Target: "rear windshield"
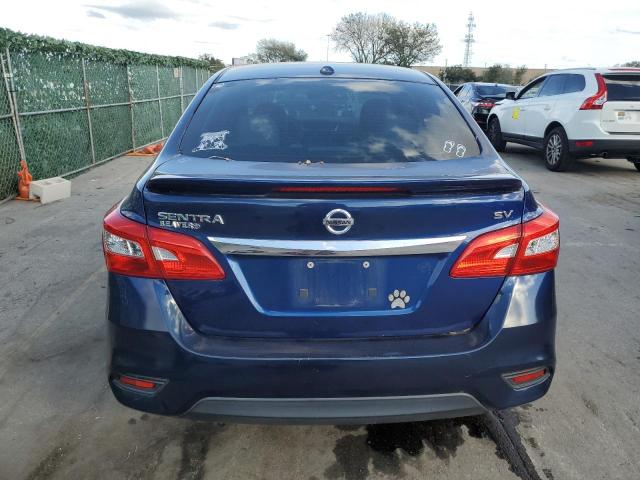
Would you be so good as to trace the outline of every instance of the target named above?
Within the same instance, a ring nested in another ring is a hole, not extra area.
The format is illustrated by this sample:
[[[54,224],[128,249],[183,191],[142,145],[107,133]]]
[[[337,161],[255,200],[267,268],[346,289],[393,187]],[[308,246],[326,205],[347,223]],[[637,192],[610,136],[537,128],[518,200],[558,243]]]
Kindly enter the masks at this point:
[[[199,106],[183,138],[180,150],[187,155],[248,161],[281,162],[369,163],[401,162],[456,159],[479,155],[479,148],[473,133],[455,106],[438,85],[395,81],[351,79],[279,79],[236,81],[214,84]]]
[[[640,100],[640,75],[604,75],[605,81],[607,87],[607,101],[636,101]]]
[[[476,86],[476,90],[479,95],[485,97],[489,96],[494,97],[499,97],[504,98],[508,90],[506,87],[498,85],[491,85],[487,86],[481,85],[483,86]],[[515,89],[512,89],[508,91],[515,91]]]

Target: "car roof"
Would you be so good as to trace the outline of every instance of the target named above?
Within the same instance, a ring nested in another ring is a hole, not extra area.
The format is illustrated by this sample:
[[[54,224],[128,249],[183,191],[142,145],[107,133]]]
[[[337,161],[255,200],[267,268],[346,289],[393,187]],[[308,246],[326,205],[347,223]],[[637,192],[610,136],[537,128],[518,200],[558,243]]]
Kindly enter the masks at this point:
[[[469,82],[469,84],[476,86],[494,86],[509,87],[513,87],[513,85],[499,83],[491,82]]]
[[[405,81],[434,84],[431,76],[420,71],[408,68],[387,65],[333,62],[290,62],[286,63],[275,63],[253,64],[227,68],[216,81],[231,81],[257,79],[282,78],[354,78]],[[334,69],[334,73],[330,75],[324,75],[319,72],[323,66],[329,66]]]
[[[579,68],[572,68],[552,70],[540,76],[562,73],[577,73],[581,74],[590,73],[600,73],[604,74],[611,73],[640,73],[640,68],[634,67],[609,67],[605,68],[585,67]]]

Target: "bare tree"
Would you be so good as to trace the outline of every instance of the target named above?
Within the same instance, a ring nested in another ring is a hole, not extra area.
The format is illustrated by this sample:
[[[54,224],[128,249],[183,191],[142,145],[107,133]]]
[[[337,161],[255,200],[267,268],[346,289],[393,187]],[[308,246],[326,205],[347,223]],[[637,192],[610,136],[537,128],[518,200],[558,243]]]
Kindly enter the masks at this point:
[[[388,53],[387,62],[399,66],[410,67],[417,63],[429,61],[441,52],[442,48],[440,44],[437,29],[435,24],[422,24],[418,22],[411,24],[403,21],[395,20],[386,25],[388,44]]]
[[[281,41],[274,39],[262,39],[257,44],[256,53],[249,55],[249,63],[256,63],[292,62],[307,60],[308,54],[304,51],[296,48],[295,44],[291,42]]]
[[[338,23],[331,34],[331,38],[335,44],[337,50],[349,52],[354,61],[360,63],[384,63],[389,56],[389,43],[387,27],[393,20],[391,16],[383,13],[373,15],[362,12],[345,15]]]

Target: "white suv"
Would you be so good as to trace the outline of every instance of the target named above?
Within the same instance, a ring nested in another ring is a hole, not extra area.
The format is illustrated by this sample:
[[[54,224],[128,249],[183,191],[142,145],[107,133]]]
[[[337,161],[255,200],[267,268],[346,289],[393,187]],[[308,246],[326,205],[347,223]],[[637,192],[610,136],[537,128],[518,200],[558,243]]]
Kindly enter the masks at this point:
[[[503,151],[507,141],[536,147],[543,151],[547,168],[554,171],[566,170],[574,159],[594,156],[628,158],[640,172],[640,68],[623,68],[593,69],[589,68],[555,71],[537,78],[521,89],[516,95],[508,94],[507,98],[493,107],[488,118],[487,135],[497,151]]]

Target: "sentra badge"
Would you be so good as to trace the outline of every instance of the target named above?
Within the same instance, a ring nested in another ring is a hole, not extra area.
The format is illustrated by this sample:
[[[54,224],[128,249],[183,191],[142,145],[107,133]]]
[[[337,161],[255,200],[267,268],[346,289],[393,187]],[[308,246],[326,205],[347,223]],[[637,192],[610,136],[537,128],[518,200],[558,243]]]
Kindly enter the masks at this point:
[[[184,213],[163,212],[159,212],[157,214],[160,225],[165,227],[191,229],[195,230],[200,229],[203,223],[215,224],[217,223],[223,225],[224,221],[222,216],[218,214],[213,215]]]

